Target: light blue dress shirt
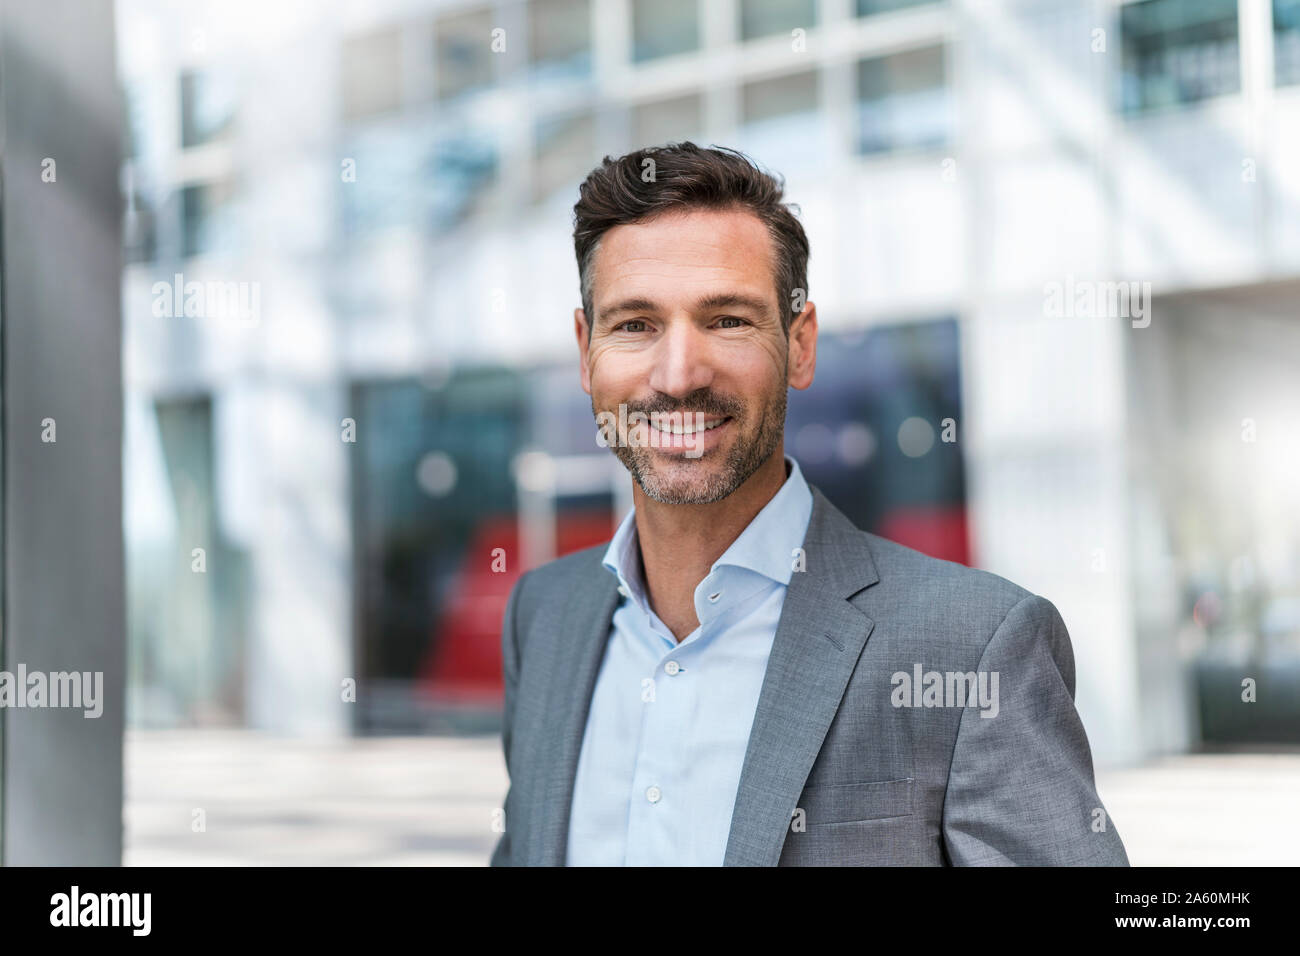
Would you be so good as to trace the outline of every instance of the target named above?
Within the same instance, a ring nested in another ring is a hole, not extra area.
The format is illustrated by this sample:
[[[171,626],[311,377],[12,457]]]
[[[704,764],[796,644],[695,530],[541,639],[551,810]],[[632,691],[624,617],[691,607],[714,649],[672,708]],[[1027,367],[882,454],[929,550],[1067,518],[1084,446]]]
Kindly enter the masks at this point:
[[[642,574],[634,510],[623,520],[604,555],[604,565],[618,578],[623,599],[616,610],[592,698],[576,775],[567,846],[568,866],[721,866],[724,858],[739,779],[760,692],[783,603],[812,510],[812,495],[796,461],[786,456],[789,473],[782,487],[715,563],[693,593],[699,626],[679,643],[650,607]]]

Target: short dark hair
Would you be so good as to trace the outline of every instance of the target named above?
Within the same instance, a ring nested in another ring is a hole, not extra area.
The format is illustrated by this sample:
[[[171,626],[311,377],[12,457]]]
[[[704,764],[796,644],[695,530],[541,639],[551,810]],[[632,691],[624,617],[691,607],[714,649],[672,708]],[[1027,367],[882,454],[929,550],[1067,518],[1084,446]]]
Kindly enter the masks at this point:
[[[665,213],[699,208],[722,209],[737,207],[749,210],[764,223],[774,243],[776,305],[787,336],[793,311],[785,306],[800,289],[799,302],[806,301],[809,242],[791,204],[783,203],[784,179],[766,171],[740,151],[722,147],[701,147],[689,141],[636,150],[616,159],[607,156],[580,186],[578,202],[574,205],[574,242],[579,272],[582,302],[589,328],[594,319],[592,297],[592,265],[602,235],[614,226],[647,221]]]

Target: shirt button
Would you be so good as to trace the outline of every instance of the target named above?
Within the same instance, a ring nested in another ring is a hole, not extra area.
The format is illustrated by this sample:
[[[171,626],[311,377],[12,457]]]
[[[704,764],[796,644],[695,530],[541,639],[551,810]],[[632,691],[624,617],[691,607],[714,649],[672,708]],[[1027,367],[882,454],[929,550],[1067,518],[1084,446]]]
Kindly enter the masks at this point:
[[[657,803],[661,798],[661,790],[656,786],[650,786],[645,792],[647,800],[651,803]]]
[[[621,585],[618,588],[618,592],[624,597],[631,597],[630,592],[625,586]]]
[[[676,676],[682,669],[678,662],[675,660],[670,660],[665,665],[665,671],[670,676]]]
[[[708,600],[711,602],[716,602],[721,596],[722,592],[720,591],[708,596]]]

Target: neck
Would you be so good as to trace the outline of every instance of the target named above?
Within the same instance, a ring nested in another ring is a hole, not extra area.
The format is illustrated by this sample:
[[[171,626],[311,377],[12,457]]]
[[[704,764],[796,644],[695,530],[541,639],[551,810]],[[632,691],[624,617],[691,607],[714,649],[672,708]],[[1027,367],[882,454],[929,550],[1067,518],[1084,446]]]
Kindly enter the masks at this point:
[[[634,482],[635,518],[648,599],[656,614],[672,631],[679,642],[699,625],[694,610],[694,591],[711,567],[782,487],[787,477],[782,444],[734,493],[719,501],[707,504],[667,504],[650,499]]]

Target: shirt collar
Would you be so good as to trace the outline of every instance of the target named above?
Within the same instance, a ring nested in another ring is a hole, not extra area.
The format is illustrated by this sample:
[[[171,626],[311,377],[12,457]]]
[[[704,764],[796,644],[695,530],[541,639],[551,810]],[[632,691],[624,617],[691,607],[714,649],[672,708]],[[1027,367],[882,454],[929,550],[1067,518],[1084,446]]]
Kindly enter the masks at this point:
[[[752,570],[779,584],[788,585],[792,576],[796,549],[802,547],[813,505],[812,495],[798,464],[792,457],[784,456],[790,472],[779,490],[713,565],[711,571],[726,565]],[[648,608],[641,566],[639,543],[635,520],[635,509],[631,509],[621,522],[607,548],[602,562],[618,579],[625,596],[633,597],[644,609]]]

